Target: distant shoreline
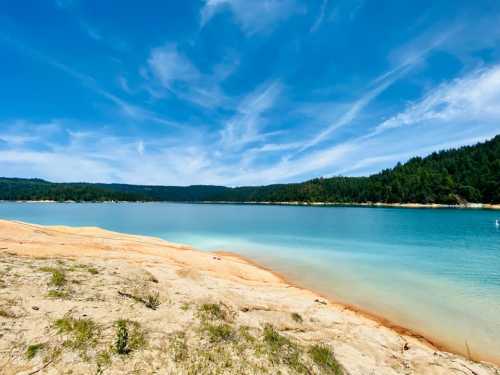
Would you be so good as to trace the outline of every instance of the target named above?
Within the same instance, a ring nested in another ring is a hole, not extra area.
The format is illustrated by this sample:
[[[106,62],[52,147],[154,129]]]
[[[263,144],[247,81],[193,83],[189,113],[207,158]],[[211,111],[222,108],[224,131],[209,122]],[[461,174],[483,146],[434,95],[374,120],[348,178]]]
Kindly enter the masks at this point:
[[[435,203],[431,204],[417,203],[404,203],[362,202],[341,203],[339,202],[302,202],[298,201],[286,202],[261,202],[255,201],[243,202],[233,201],[74,201],[70,200],[66,201],[44,200],[0,200],[0,203],[60,203],[64,204],[73,203],[164,203],[195,204],[248,205],[266,205],[289,206],[308,206],[331,207],[366,207],[401,208],[444,209],[477,209],[500,210],[500,204],[476,203],[468,203],[456,205],[452,205]]]

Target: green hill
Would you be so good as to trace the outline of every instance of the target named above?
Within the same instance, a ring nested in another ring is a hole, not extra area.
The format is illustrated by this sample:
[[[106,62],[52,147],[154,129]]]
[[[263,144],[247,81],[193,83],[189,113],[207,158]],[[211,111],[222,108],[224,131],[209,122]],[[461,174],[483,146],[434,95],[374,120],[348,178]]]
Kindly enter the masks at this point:
[[[395,167],[367,177],[343,177],[319,178],[301,183],[229,188],[221,186],[198,185],[185,187],[173,186],[152,186],[117,184],[53,183],[37,179],[0,178],[0,200],[111,201],[154,201],[199,202],[203,201],[250,202],[321,202],[342,203],[359,202],[408,203],[433,203],[454,204],[466,202],[500,203],[500,134],[489,141],[470,146],[436,152],[424,158],[416,157],[403,164],[398,163]]]

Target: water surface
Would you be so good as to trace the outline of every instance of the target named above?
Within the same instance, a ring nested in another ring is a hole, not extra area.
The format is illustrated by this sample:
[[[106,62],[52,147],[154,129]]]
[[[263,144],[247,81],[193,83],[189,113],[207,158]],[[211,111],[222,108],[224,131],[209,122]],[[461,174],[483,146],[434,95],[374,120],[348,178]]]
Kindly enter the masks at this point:
[[[116,231],[160,237],[169,241],[189,244],[204,250],[223,250],[237,252],[279,271],[304,286],[317,290],[342,302],[354,305],[388,319],[393,322],[416,331],[455,350],[465,352],[466,341],[474,356],[500,361],[500,231],[494,223],[500,212],[481,210],[373,208],[357,207],[311,207],[148,203],[142,204],[73,204],[1,203],[0,218],[19,220],[47,225],[96,226]]]

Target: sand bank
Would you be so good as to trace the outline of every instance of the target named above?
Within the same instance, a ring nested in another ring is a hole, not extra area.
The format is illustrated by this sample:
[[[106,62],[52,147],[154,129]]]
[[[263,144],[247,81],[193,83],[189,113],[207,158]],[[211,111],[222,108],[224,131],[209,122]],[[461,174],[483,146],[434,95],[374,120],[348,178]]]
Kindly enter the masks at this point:
[[[0,313],[0,357],[0,369],[6,374],[28,374],[41,369],[40,373],[57,374],[70,369],[76,374],[86,374],[100,370],[110,374],[137,371],[144,373],[209,373],[219,371],[223,373],[299,373],[305,369],[310,373],[327,373],[331,368],[323,367],[310,353],[315,344],[329,347],[346,374],[500,374],[500,370],[495,365],[473,361],[437,348],[423,338],[369,315],[329,301],[317,293],[297,287],[279,275],[233,254],[200,252],[188,246],[174,244],[155,238],[110,232],[97,228],[48,227],[16,222],[0,221]],[[125,356],[114,353],[110,348],[115,344],[115,324],[121,318],[140,326],[145,344]],[[70,333],[58,330],[57,321],[71,319],[91,319],[96,328],[91,347],[77,347]],[[270,325],[285,341],[276,340],[287,348],[283,353],[266,341]],[[215,323],[207,322],[203,314],[205,307],[214,305],[223,312]],[[29,346],[42,344],[39,354],[30,358],[26,355]],[[63,284],[54,286],[54,271],[63,273]],[[150,296],[158,296],[156,309],[148,308],[147,301]],[[220,341],[212,336],[221,326],[227,331]]]

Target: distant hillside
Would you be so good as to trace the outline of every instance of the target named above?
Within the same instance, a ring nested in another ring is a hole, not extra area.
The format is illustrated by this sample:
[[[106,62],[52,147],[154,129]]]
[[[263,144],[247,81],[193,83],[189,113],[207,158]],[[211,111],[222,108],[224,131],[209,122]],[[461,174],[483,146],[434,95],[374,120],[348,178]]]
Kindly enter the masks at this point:
[[[102,188],[95,184],[81,183],[53,183],[40,179],[1,178],[0,179],[0,200],[43,200],[66,201],[108,201],[112,200],[121,201],[135,201],[145,199],[146,197],[139,195]]]
[[[433,203],[454,204],[467,202],[500,203],[500,134],[486,142],[451,150],[436,152],[424,158],[416,157],[407,162],[368,177],[342,177],[320,178],[301,183],[271,185],[267,186],[230,188],[221,186],[208,186],[200,185],[184,187],[172,186],[149,186],[118,184],[52,183],[38,179],[22,179],[0,178],[0,200],[7,200],[106,201],[110,200],[131,201],[157,201],[198,202],[202,201],[253,202],[328,202],[342,203],[359,202],[408,203]]]

